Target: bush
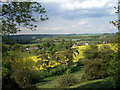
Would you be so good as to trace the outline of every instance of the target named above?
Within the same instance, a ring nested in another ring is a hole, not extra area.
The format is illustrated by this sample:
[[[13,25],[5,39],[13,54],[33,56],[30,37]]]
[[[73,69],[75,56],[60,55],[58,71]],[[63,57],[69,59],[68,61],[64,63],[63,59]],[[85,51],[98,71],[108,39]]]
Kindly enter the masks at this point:
[[[99,57],[98,46],[96,45],[91,44],[91,45],[84,50],[83,54],[86,59],[91,59],[98,58]]]
[[[66,75],[62,75],[58,80],[58,87],[65,88],[63,87],[71,86],[77,83],[78,83],[78,81],[74,76],[69,74],[64,74]]]
[[[16,62],[15,60],[12,64],[12,71],[11,78],[15,80],[18,85],[22,88],[31,88],[32,86],[30,73],[34,72],[33,71],[34,60],[33,62],[31,59],[27,59],[25,60],[22,58],[16,58]]]
[[[33,84],[41,82],[43,78],[43,75],[42,77],[40,71],[32,71],[34,72],[28,74],[30,74],[31,83]]]
[[[85,75],[88,80],[94,79],[98,79],[103,78],[108,76],[108,70],[107,72],[108,66],[104,64],[106,63],[102,62],[104,61],[100,59],[95,59],[93,60],[87,60],[86,65],[85,63],[84,71]]]
[[[46,70],[41,70],[39,73],[39,74],[42,79],[47,77],[50,76],[49,72]]]
[[[85,66],[84,69],[85,75],[87,79],[97,79],[106,77],[110,76],[109,75],[108,76],[109,72],[111,66],[110,63],[114,61],[114,51],[107,45],[103,45],[98,49],[99,48],[95,45],[91,45],[89,48],[88,46],[84,52],[85,59],[86,59],[84,63],[85,63],[84,66]]]
[[[84,67],[82,66],[72,66],[70,67],[71,73],[79,71]]]
[[[64,74],[67,69],[67,67],[63,67],[62,65],[59,65],[49,70],[50,77],[51,76],[61,75]]]

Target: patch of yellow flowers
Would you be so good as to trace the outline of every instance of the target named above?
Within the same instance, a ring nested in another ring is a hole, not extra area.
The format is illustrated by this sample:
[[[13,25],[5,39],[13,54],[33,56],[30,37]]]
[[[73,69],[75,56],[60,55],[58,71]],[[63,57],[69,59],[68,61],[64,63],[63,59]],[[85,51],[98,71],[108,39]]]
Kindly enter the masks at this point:
[[[37,57],[39,56],[33,56],[28,58],[34,61],[34,66],[33,66],[35,70],[40,70],[45,69],[45,70],[47,69],[43,68],[44,66],[47,67],[54,67],[59,64],[61,64],[56,62],[57,61],[51,60],[50,60],[48,65],[47,66],[44,62],[41,66],[40,64],[40,68],[39,68],[35,65],[39,59],[40,60],[42,59]],[[46,59],[42,60],[45,61],[49,61]]]
[[[77,46],[73,48],[77,48],[79,52],[79,54],[75,53],[76,55],[77,56],[73,55],[74,59],[73,62],[78,62],[80,58],[84,58],[83,53],[83,51],[87,48],[85,47],[89,47],[87,46],[83,45],[85,46]],[[111,49],[115,52],[117,52],[118,48],[118,44],[116,43],[117,44],[113,43],[115,44],[99,44],[98,46],[98,50],[102,45],[106,45],[110,46]]]
[[[54,67],[59,64],[61,64],[56,62],[57,61],[51,60],[50,60],[48,65],[47,66],[44,62],[43,65],[39,66],[41,67],[39,68],[36,66],[35,65],[39,59],[40,60],[42,59],[37,57],[39,56],[33,56],[28,58],[34,61],[33,69],[34,68],[36,70],[41,70],[46,68],[42,68],[45,66],[46,67]],[[74,59],[73,62],[78,62],[80,58],[84,58],[83,53],[83,51],[87,48],[85,47],[89,47],[87,46],[83,45],[85,46],[77,46],[73,48],[77,48],[79,52],[79,54],[77,53],[76,52],[74,56],[73,54]],[[117,50],[117,46],[119,45],[115,44],[117,45],[107,44],[99,44],[98,47],[99,48],[103,45],[109,45],[114,52],[118,51]],[[42,60],[45,61],[49,61],[46,59]],[[69,60],[64,60],[67,61]]]

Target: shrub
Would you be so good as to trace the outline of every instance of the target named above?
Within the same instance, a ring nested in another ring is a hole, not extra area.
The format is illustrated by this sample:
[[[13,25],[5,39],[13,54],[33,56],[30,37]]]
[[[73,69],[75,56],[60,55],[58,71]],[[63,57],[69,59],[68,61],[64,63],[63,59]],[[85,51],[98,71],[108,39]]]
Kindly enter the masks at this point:
[[[109,61],[114,59],[114,52],[110,47],[109,45],[103,45],[100,47],[99,54],[100,58],[106,60],[107,60],[108,63]]]
[[[64,74],[67,69],[67,67],[63,67],[62,65],[59,65],[49,70],[49,72],[51,76],[60,75]]]
[[[91,45],[84,50],[83,54],[86,59],[91,59],[98,58],[99,57],[98,46],[96,45],[91,44]]]
[[[40,72],[41,71],[33,71],[33,72],[28,74],[30,74],[31,83],[33,84],[38,83],[42,81],[43,77]]]
[[[85,51],[84,50],[84,55],[86,60],[85,60],[84,64],[85,68],[84,66],[84,72],[87,79],[95,79],[107,77],[109,76],[108,73],[109,75],[110,66],[111,68],[110,63],[114,61],[114,51],[107,45],[103,45],[98,49],[99,48],[95,45],[90,45],[92,46],[87,47]]]
[[[82,66],[71,66],[70,69],[71,73],[79,71],[84,67]]]
[[[50,76],[49,72],[46,70],[42,70],[38,73],[41,73],[39,74],[42,79],[47,77]]]
[[[64,88],[65,87],[73,85],[77,83],[78,83],[78,81],[74,76],[69,74],[64,74],[66,75],[62,75],[58,80],[58,87]]]
[[[83,62],[81,58],[80,58],[78,62],[77,61],[77,66],[83,66]]]
[[[32,86],[30,75],[31,72],[32,74],[33,70],[34,61],[30,60],[32,59],[28,59],[24,60],[23,58],[16,58],[16,62],[15,60],[12,64],[12,71],[11,78],[15,80],[18,85],[22,88],[31,88]]]
[[[98,79],[103,78],[108,76],[107,68],[107,64],[106,66],[104,62],[102,61],[104,60],[99,59],[96,59],[92,60],[87,60],[86,65],[85,63],[84,71],[86,78],[90,80],[91,79]]]

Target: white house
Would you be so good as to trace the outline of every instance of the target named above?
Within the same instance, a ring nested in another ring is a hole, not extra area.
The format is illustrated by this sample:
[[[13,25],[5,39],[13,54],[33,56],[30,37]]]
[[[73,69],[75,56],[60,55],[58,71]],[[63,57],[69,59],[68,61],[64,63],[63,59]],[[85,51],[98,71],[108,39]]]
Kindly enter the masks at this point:
[[[85,43],[85,45],[88,45],[88,43]]]

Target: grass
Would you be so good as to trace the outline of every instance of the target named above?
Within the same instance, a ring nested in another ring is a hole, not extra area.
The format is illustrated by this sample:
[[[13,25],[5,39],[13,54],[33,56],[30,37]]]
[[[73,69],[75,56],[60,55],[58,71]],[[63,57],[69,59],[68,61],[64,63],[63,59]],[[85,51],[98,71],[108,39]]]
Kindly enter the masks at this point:
[[[108,81],[105,79],[90,80],[86,80],[82,79],[83,71],[84,70],[79,70],[81,71],[78,71],[70,74],[73,75],[74,75],[74,77],[80,82],[72,86],[66,87],[66,89],[74,89],[87,88],[93,88],[91,89],[99,88],[113,88],[112,83]],[[53,76],[45,78],[42,82],[36,84],[36,86],[38,89],[41,88],[59,88],[57,87],[58,83],[57,81],[58,79],[61,75],[59,76]]]
[[[77,89],[84,88],[89,88],[93,89],[100,88],[107,88],[105,89],[109,88],[113,88],[112,82],[108,81],[110,80],[104,79],[99,79],[95,80],[87,81],[74,85],[75,86],[66,87],[69,88],[73,88]]]
[[[33,44],[22,44],[24,47],[33,46],[41,45],[39,43],[35,43]]]
[[[59,78],[59,76],[53,76],[51,77],[46,78],[40,83],[36,84],[36,87],[39,88],[56,88],[57,82],[57,78]]]
[[[83,73],[83,69],[82,71],[81,69],[77,71],[70,74],[75,75],[73,76],[77,78],[76,79],[80,82],[77,84],[72,86],[66,87],[69,88],[77,88],[75,89],[84,88],[93,88],[91,89],[100,88],[112,88],[113,87],[111,82],[107,81],[104,79],[90,80],[86,80],[82,78],[84,71]],[[36,84],[36,87],[39,88],[57,88],[58,82],[57,83],[58,78],[62,75],[58,76],[53,76],[45,78],[42,82]],[[80,58],[83,58],[82,51],[83,53],[83,50],[88,46],[79,46],[75,48],[79,48],[78,49],[80,53],[76,55],[78,56],[75,57],[75,61],[76,60]],[[102,44],[101,44],[97,46],[100,47],[102,45],[103,45],[103,44]],[[105,44],[104,45],[110,45],[112,44]]]
[[[41,83],[36,84],[36,87],[39,88],[57,88],[58,83],[57,79],[58,81],[58,79],[61,75],[57,76],[53,76],[45,78]],[[83,70],[78,71],[73,73],[70,73],[76,77],[76,80],[77,78],[79,82],[80,81],[83,74]]]
[[[76,76],[76,79],[80,82],[78,84],[71,86],[70,86],[65,89],[69,88],[67,89],[72,88],[77,88],[75,89],[84,88],[93,88],[91,89],[98,88],[112,88],[113,87],[111,82],[107,81],[104,79],[90,80],[86,80],[82,78],[83,74],[84,74],[83,70],[79,69],[81,70],[79,70],[75,72],[71,73],[75,78]],[[58,82],[57,83],[58,78],[62,75],[58,76],[52,76],[44,79],[43,82],[36,84],[36,87],[39,88],[57,88]],[[76,55],[78,56],[75,57],[75,60],[79,59],[81,55],[82,57],[81,58],[83,58],[82,53],[83,51],[87,46],[79,46],[77,47],[80,53]],[[103,45],[103,44],[102,44],[101,44],[97,46],[100,47],[102,45]],[[112,44],[105,44],[104,45],[110,45]]]
[[[87,81],[77,84],[73,86],[67,87],[68,88],[89,88],[93,85],[90,84],[95,84],[95,83],[102,82],[104,80],[102,79],[97,79],[99,80],[95,80]],[[89,85],[89,86],[88,87],[88,85]],[[98,85],[96,85],[96,86],[97,86]]]

